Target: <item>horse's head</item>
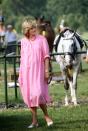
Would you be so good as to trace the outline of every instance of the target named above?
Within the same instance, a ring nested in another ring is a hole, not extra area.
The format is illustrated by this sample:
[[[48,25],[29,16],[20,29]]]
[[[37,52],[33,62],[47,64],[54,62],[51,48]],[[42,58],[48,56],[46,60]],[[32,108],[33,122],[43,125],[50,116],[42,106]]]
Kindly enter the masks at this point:
[[[62,49],[64,54],[64,58],[65,64],[67,67],[72,67],[73,61],[75,61],[76,57],[77,50],[76,41],[74,35],[75,34],[72,34],[68,35],[64,35],[63,38]]]
[[[46,37],[47,41],[48,41],[49,47],[50,52],[52,52],[53,48],[53,44],[55,36],[55,33],[51,25],[51,22],[48,20],[43,19],[45,18],[38,17],[40,18],[36,18],[37,28],[37,32],[42,35]]]

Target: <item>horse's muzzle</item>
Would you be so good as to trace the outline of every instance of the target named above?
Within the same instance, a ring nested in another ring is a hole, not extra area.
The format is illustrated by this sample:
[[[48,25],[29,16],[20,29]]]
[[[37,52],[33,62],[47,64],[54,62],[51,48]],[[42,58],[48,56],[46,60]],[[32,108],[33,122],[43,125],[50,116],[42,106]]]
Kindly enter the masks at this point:
[[[71,67],[73,62],[73,60],[71,56],[70,55],[66,55],[65,58],[66,67]]]
[[[70,65],[66,65],[66,68],[71,69],[72,69],[72,64]]]

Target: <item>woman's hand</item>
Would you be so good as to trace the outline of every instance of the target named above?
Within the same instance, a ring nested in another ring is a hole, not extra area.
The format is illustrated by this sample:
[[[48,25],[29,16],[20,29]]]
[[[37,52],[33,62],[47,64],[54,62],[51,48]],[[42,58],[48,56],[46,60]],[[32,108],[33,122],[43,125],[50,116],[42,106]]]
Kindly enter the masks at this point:
[[[45,79],[47,82],[48,84],[48,80],[50,76],[49,71],[45,71]]]

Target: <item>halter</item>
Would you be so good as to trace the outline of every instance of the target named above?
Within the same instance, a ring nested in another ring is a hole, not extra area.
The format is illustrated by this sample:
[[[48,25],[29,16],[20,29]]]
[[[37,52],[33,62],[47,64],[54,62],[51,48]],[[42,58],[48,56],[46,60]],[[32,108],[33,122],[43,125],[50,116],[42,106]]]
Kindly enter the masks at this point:
[[[55,45],[54,46],[56,53],[57,51],[58,45],[60,41],[61,37],[64,37],[64,33],[67,31],[68,31],[74,34],[75,39],[76,38],[80,45],[81,49],[82,49],[85,44],[86,49],[87,47],[88,49],[86,42],[81,38],[77,32],[68,28],[65,29],[65,30],[61,32],[57,40]]]
[[[71,47],[72,47],[72,52],[64,52],[64,49],[62,44],[62,48],[64,53],[64,57],[65,59],[65,55],[70,55],[74,61],[76,56],[77,50],[77,49],[75,37],[75,33],[73,33],[70,37],[66,38],[65,37],[64,35],[63,37],[64,39],[62,40],[68,40],[72,39],[73,41],[73,43]]]

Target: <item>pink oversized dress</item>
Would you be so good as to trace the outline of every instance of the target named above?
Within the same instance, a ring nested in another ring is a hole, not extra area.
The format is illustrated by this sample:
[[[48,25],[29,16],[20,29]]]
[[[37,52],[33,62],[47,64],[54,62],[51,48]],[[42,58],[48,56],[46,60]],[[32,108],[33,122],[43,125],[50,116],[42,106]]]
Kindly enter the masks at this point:
[[[44,61],[46,57],[50,57],[49,54],[49,49],[47,41],[45,37],[40,35],[37,35],[35,40],[32,41],[26,38],[27,37],[22,38],[21,43],[21,56],[20,63],[19,80],[20,88],[23,99],[25,103],[28,107],[38,107],[40,103],[41,104],[45,104],[51,101],[50,100],[50,99],[48,91],[48,85],[44,78]]]

